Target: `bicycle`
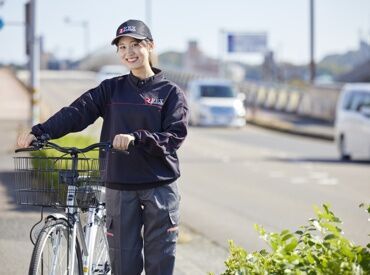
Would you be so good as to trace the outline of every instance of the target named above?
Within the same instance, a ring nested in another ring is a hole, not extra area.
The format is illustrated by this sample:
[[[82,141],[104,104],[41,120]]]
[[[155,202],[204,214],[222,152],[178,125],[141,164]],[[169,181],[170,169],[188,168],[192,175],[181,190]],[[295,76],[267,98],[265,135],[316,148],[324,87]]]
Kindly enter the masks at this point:
[[[108,143],[96,143],[85,148],[63,147],[51,142],[46,138],[42,137],[32,143],[30,148],[17,149],[16,152],[43,150],[52,148],[65,155],[58,157],[29,156],[15,157],[16,191],[17,204],[41,206],[41,220],[30,229],[30,237],[34,245],[28,273],[33,275],[44,274],[76,274],[80,275],[95,274],[111,274],[108,243],[106,235],[106,212],[104,199],[105,189],[103,182],[105,170],[105,161],[98,158],[87,158],[84,154],[95,149],[100,149],[104,154],[113,147]],[[59,209],[64,209],[64,213],[50,213],[44,220],[43,213],[44,207],[51,207]],[[39,232],[35,244],[32,238],[33,230],[42,220],[46,222]],[[88,217],[83,225],[83,213]]]

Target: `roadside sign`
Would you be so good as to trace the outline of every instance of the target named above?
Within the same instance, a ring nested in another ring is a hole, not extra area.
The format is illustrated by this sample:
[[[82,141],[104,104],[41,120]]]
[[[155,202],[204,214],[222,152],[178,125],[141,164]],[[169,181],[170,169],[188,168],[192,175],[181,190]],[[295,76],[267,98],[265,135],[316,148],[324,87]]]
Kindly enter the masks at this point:
[[[264,53],[267,49],[267,33],[233,33],[229,32],[227,35],[227,53]]]

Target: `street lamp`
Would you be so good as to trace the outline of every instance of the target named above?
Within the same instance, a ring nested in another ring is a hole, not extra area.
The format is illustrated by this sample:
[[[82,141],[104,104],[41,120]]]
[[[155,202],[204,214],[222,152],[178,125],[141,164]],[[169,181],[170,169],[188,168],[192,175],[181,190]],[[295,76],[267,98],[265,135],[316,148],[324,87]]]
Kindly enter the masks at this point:
[[[314,18],[314,0],[310,0],[310,67],[310,80],[311,84],[313,84],[315,79],[316,72],[314,55],[315,45]]]
[[[68,17],[65,17],[64,22],[69,25],[74,26],[82,27],[82,28],[84,32],[84,45],[86,57],[88,55],[90,51],[89,50],[90,39],[89,38],[89,24],[87,20],[78,21],[72,20]]]

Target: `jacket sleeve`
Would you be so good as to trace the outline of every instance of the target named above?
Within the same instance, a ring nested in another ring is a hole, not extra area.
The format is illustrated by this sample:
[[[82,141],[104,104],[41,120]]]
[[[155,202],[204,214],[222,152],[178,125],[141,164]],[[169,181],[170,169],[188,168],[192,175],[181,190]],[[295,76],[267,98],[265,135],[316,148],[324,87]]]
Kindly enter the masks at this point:
[[[150,132],[146,130],[139,130],[132,133],[135,138],[135,146],[142,148],[145,151],[150,154],[160,156],[164,156],[172,154],[179,148],[187,135],[188,117],[188,105],[184,94],[178,87],[174,87],[167,99],[162,110],[162,132]]]
[[[40,136],[47,133],[52,140],[63,136],[69,133],[81,131],[94,122],[99,117],[104,115],[104,110],[106,93],[104,93],[104,87],[102,83],[101,85],[84,93],[69,106],[63,108],[52,116],[44,123],[33,126],[31,133],[36,136]]]

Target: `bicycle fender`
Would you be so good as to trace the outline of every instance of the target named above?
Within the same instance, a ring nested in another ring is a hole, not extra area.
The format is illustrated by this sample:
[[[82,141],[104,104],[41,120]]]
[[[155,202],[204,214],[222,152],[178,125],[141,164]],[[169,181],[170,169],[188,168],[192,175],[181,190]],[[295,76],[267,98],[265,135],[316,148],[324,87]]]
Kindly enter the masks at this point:
[[[59,219],[63,219],[67,221],[68,221],[67,217],[63,214],[59,213],[55,213],[48,215],[46,219],[52,219],[56,220]]]

